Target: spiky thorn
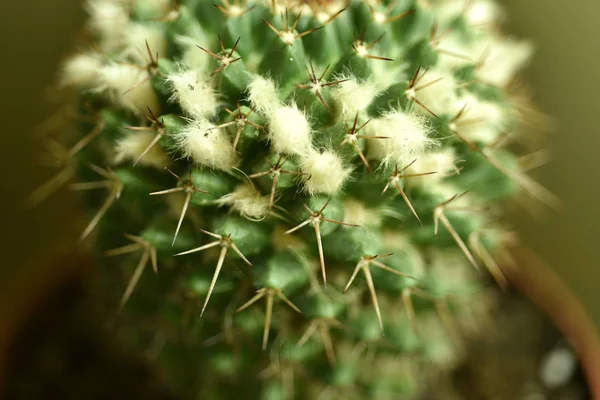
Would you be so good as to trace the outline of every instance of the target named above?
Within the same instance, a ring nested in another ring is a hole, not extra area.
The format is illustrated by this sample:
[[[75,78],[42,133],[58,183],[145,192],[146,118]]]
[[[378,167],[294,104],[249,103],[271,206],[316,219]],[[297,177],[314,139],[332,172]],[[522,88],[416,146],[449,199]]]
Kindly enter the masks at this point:
[[[383,11],[379,11],[374,8],[372,4],[369,4],[370,14],[374,21],[380,24],[387,24],[398,20],[416,11],[413,9],[402,12],[395,15],[389,16],[392,12],[396,5],[397,1],[390,1]]]
[[[449,130],[462,142],[466,145],[473,151],[478,152],[487,158],[481,149],[476,144],[469,140],[461,134],[458,130],[460,127],[481,122],[483,122],[481,118],[464,119],[464,117],[468,112],[468,103],[465,103],[457,113],[450,120],[448,126]],[[501,135],[501,139],[503,139],[505,135]],[[494,148],[495,146],[498,144],[494,144]]]
[[[422,74],[420,74],[421,70],[421,66],[419,66],[415,73],[409,81],[407,88],[405,92],[405,96],[408,101],[412,101],[418,105],[435,118],[440,118],[420,100],[417,97],[417,92],[438,82],[444,78],[442,77],[438,78],[417,87],[417,83],[422,80],[428,71],[429,70],[424,70]]]
[[[347,0],[343,6],[340,10],[333,13],[329,13],[330,1],[328,0],[315,0],[311,1],[303,1],[303,3],[309,7],[311,11],[313,16],[321,23],[325,26],[326,25],[331,22],[341,14],[350,6],[351,0]]]
[[[248,119],[249,115],[255,110],[251,109],[245,114],[241,111],[241,106],[239,101],[237,101],[236,105],[236,109],[237,110],[233,111],[228,108],[224,108],[227,113],[234,118],[232,121],[226,122],[209,129],[218,129],[227,127],[235,125],[237,128],[236,135],[234,139],[233,146],[234,151],[235,151],[240,139],[242,131],[248,125],[253,127],[257,129],[261,129],[265,127],[257,124]]]
[[[435,207],[433,215],[434,221],[434,234],[437,236],[439,226],[439,222],[441,222],[450,234],[468,260],[477,271],[480,272],[480,268],[472,254],[460,236],[453,227],[444,212],[448,205],[465,195],[468,192],[464,192],[461,194],[457,194],[448,199]]]
[[[416,316],[414,306],[412,299],[413,296],[416,296],[426,300],[435,301],[436,299],[435,297],[418,287],[407,287],[402,290],[401,295],[402,300],[409,322],[411,330],[415,333],[417,332],[416,323]]]
[[[296,30],[302,14],[302,10],[297,14],[296,18],[291,26],[290,25],[288,9],[286,8],[284,13],[282,13],[282,20],[285,27],[281,30],[278,29],[268,21],[261,17],[263,21],[272,31],[276,33],[285,44],[290,45],[297,39],[305,36],[323,28],[324,25],[306,31],[301,33],[297,33]]]
[[[350,224],[344,222],[331,219],[324,217],[323,213],[330,201],[330,199],[316,212],[310,209],[307,205],[303,204],[304,207],[310,215],[309,218],[293,228],[285,232],[285,234],[290,234],[300,229],[306,225],[310,224],[314,227],[318,247],[321,269],[324,285],[327,286],[325,263],[322,242],[320,228],[320,222],[328,222],[344,226],[359,227],[358,225]]]
[[[115,172],[109,168],[103,169],[95,165],[91,164],[88,166],[94,171],[106,179],[106,180],[90,182],[78,183],[70,185],[70,189],[75,190],[90,190],[102,188],[109,190],[109,195],[81,235],[79,239],[81,243],[93,230],[112,205],[120,196],[124,186]]]
[[[294,395],[294,376],[297,365],[287,360],[281,361],[282,360],[271,361],[269,366],[261,371],[259,374],[259,379],[269,379],[279,375],[281,380],[281,384],[283,393],[282,399],[292,399]]]
[[[69,181],[75,175],[75,170],[71,158],[84,148],[103,131],[105,125],[104,121],[100,121],[92,130],[69,149],[66,149],[63,145],[51,138],[45,138],[44,143],[50,159],[49,163],[54,166],[60,168],[60,171],[51,178],[38,187],[29,195],[25,201],[26,206],[32,207],[40,203],[54,193]]]
[[[154,54],[150,48],[147,40],[145,40],[146,54],[141,53],[144,57],[148,56],[148,61],[146,65],[140,65],[128,63],[123,63],[125,64],[141,70],[145,70],[148,74],[146,78],[143,79],[130,88],[126,90],[123,94],[124,95],[137,88],[154,77],[157,76],[163,76],[159,69],[159,54],[158,52]],[[142,52],[141,51],[138,47],[138,51]]]
[[[168,23],[176,21],[179,18],[181,9],[181,0],[173,0],[162,6],[164,10],[164,15],[159,17],[151,18],[150,21],[162,22],[166,22]]]
[[[469,236],[469,244],[475,253],[482,262],[498,285],[504,292],[507,288],[508,282],[500,267],[493,257],[485,247],[482,242],[482,232],[478,231],[474,231]]]
[[[332,340],[330,332],[330,327],[335,326],[340,326],[341,324],[336,318],[317,318],[312,320],[304,333],[297,343],[297,347],[302,347],[312,336],[318,332],[322,341],[328,361],[333,368],[336,364],[336,359]]]
[[[97,114],[89,103],[90,102],[84,102],[81,106],[83,107],[83,111],[92,115],[82,115],[77,112],[71,104],[64,105],[59,108],[48,117],[34,127],[32,132],[35,138],[43,138],[50,135],[51,133],[60,132],[65,129],[66,126],[73,121],[77,121],[93,123],[98,122]]]
[[[528,176],[517,171],[507,168],[502,164],[486,149],[482,149],[481,152],[490,164],[499,171],[509,178],[519,186],[526,192],[534,198],[552,208],[556,210],[560,210],[562,206],[562,201],[556,195]]]
[[[457,113],[452,118],[449,122],[449,130],[460,140],[464,143],[472,150],[476,151],[481,152],[479,147],[472,142],[467,139],[458,131],[460,127],[479,123],[484,122],[484,118],[476,118],[466,119],[464,118],[468,111],[468,103],[465,103]]]
[[[275,200],[275,194],[278,180],[281,174],[295,175],[299,176],[304,174],[301,172],[282,169],[282,167],[286,160],[283,156],[280,155],[276,163],[274,165],[270,160],[266,160],[270,167],[268,170],[249,175],[249,179],[254,179],[269,175],[272,177],[272,182],[270,195],[269,202],[269,208],[273,207]]]
[[[450,131],[461,141],[468,146],[471,150],[479,153],[496,169],[514,182],[532,197],[539,201],[556,210],[561,210],[562,202],[558,197],[540,184],[519,171],[517,171],[507,168],[501,163],[496,160],[491,151],[500,144],[497,142],[492,145],[482,149],[462,135],[459,131],[460,127],[468,124],[481,122],[481,119],[475,118],[467,120],[463,119],[468,110],[468,104],[466,103],[450,121],[449,126]],[[506,138],[507,134],[504,134],[498,139],[502,140]]]
[[[255,8],[255,4],[249,7],[245,7],[245,1],[235,0],[232,3],[227,0],[221,0],[223,5],[213,4],[214,6],[226,16],[230,18],[235,17],[241,16],[249,12]]]
[[[344,289],[344,292],[346,292],[355,279],[359,271],[362,271],[366,279],[368,288],[370,292],[372,302],[375,310],[382,335],[384,335],[383,324],[382,317],[372,277],[369,267],[372,265],[385,271],[393,273],[399,276],[406,277],[413,279],[417,279],[410,275],[398,271],[388,266],[377,260],[377,259],[391,256],[393,253],[371,256],[363,256],[357,264],[349,280]]]
[[[455,345],[460,346],[463,344],[455,322],[452,317],[452,314],[447,305],[447,296],[437,297],[429,293],[418,287],[408,287],[402,290],[401,296],[409,321],[410,327],[413,333],[417,333],[415,310],[412,297],[415,296],[432,302],[436,311],[436,313],[440,319],[444,327],[455,344]]]
[[[321,93],[322,89],[328,87],[338,85],[342,83],[347,81],[349,79],[344,79],[331,82],[322,82],[323,78],[327,73],[330,67],[330,64],[326,67],[318,78],[316,74],[312,62],[309,65],[310,69],[306,68],[309,84],[296,84],[297,87],[310,90],[316,96],[326,109],[330,109],[323,97]]]
[[[385,57],[369,54],[369,50],[373,47],[378,43],[379,43],[385,34],[385,32],[383,33],[373,41],[369,43],[365,42],[366,28],[364,28],[361,37],[357,38],[356,34],[354,34],[354,40],[352,44],[352,47],[355,51],[357,55],[364,58],[377,60],[388,61],[393,61],[393,59]]]
[[[301,313],[300,309],[296,306],[283,294],[282,290],[275,288],[262,288],[257,291],[255,296],[237,309],[236,313],[244,310],[264,297],[266,297],[266,311],[264,328],[263,332],[262,351],[266,350],[271,324],[273,308],[273,297],[276,296],[291,308],[298,313]]]
[[[430,46],[438,53],[443,54],[463,60],[470,62],[475,61],[469,56],[445,49],[441,48],[440,45],[441,40],[446,36],[451,33],[450,29],[438,36],[437,34],[438,26],[437,21],[434,20],[432,26],[430,30],[429,41]]]
[[[541,167],[545,165],[550,162],[551,158],[550,152],[546,149],[541,149],[543,150],[538,150],[531,153],[520,156],[517,161],[520,171],[525,172]]]
[[[198,45],[196,46],[200,49],[219,62],[219,67],[212,71],[210,75],[211,77],[218,73],[224,69],[228,66],[242,59],[241,57],[233,58],[233,54],[238,45],[241,38],[239,36],[231,49],[227,52],[224,46],[224,44],[219,34],[218,39],[221,50],[221,54],[217,54],[210,51]]]
[[[361,126],[357,127],[358,119],[358,112],[355,116],[352,127],[346,129],[347,137],[340,143],[340,147],[341,147],[348,143],[351,144],[359,156],[361,160],[368,170],[372,170],[365,156],[359,147],[356,143],[358,139],[364,139],[368,140],[373,139],[387,139],[390,137],[380,136],[376,136],[362,135],[358,133],[370,122],[370,119],[363,123]]]
[[[169,169],[170,168],[165,167],[165,170],[169,172],[172,176],[176,178],[181,185],[174,188],[169,189],[150,193],[150,195],[162,195],[179,192],[186,192],[186,197],[184,203],[173,239],[172,246],[173,246],[176,240],[177,236],[190,203],[193,193],[199,193],[208,194],[209,192],[202,189],[197,188],[193,183],[192,178],[192,171],[190,168],[188,180],[183,179]]]
[[[134,243],[114,249],[103,252],[105,256],[117,256],[132,253],[141,250],[143,250],[142,256],[130,279],[125,291],[119,302],[118,312],[120,312],[129,299],[135,288],[143,272],[149,261],[151,263],[153,271],[157,274],[157,252],[155,246],[141,237],[128,234],[124,234],[125,237]]]
[[[176,254],[175,256],[185,255],[203,251],[213,247],[220,246],[221,249],[214,274],[210,284],[206,299],[201,310],[200,318],[202,318],[211,295],[215,287],[217,281],[227,253],[230,248],[248,265],[252,266],[251,262],[245,257],[231,239],[230,235],[225,236],[199,229],[204,233],[212,237],[218,239],[210,243],[187,251]]]
[[[283,399],[292,399],[294,396],[294,377],[296,373],[304,377],[308,377],[309,375],[304,367],[293,360],[281,356],[281,344],[283,340],[282,336],[280,333],[275,339],[269,355],[269,365],[261,371],[258,376],[261,380],[271,379],[278,375],[280,376],[283,392]]]
[[[236,290],[229,300],[228,304],[223,313],[222,324],[222,330],[217,334],[202,341],[202,347],[210,347],[223,342],[234,348],[236,352],[240,350],[241,343],[237,334],[239,333],[234,326],[234,316],[236,307],[240,302],[244,293],[246,288],[241,287],[240,290]],[[199,324],[196,324],[191,332],[196,338],[197,336]]]
[[[422,226],[422,223],[417,213],[405,192],[400,184],[400,180],[407,178],[423,176],[431,175],[437,173],[436,171],[427,172],[423,173],[409,174],[403,174],[408,168],[414,164],[417,160],[416,159],[400,170],[399,170],[397,165],[395,168],[382,192],[382,194],[386,192],[389,188],[389,187],[393,185],[401,196],[417,220]]]
[[[156,135],[153,139],[144,150],[133,163],[134,168],[140,160],[158,143],[163,136],[170,136],[166,129],[164,122],[158,118],[150,108],[151,107],[146,106],[148,111],[148,115],[143,116],[150,122],[150,126],[128,126],[124,128],[132,131],[156,131]]]

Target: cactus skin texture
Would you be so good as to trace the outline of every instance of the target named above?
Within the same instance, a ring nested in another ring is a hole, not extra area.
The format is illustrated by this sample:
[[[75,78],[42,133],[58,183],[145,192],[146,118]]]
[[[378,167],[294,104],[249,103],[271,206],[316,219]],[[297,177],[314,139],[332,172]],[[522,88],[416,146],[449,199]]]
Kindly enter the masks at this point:
[[[224,399],[239,395],[260,399],[392,399],[416,397],[430,377],[454,364],[463,349],[461,339],[485,319],[489,283],[506,284],[494,258],[509,237],[500,219],[505,200],[520,191],[552,204],[554,197],[519,171],[516,154],[519,148],[518,126],[525,115],[511,82],[530,54],[530,45],[501,35],[495,25],[503,15],[492,0],[306,1],[213,2],[206,0],[88,0],[89,30],[95,42],[65,62],[61,84],[76,94],[76,121],[53,151],[64,167],[56,178],[33,195],[36,201],[72,178],[71,189],[80,190],[90,210],[90,222],[80,239],[93,242],[99,257],[98,293],[117,314],[114,329],[126,344],[146,352],[174,393],[190,399]]]

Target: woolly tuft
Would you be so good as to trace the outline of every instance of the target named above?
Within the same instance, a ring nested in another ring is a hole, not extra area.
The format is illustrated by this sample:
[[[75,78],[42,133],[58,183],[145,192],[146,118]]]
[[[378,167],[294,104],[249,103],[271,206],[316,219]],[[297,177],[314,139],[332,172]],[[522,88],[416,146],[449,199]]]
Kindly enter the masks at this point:
[[[191,158],[198,164],[211,168],[227,171],[236,166],[238,162],[237,156],[233,149],[229,136],[221,128],[217,128],[207,120],[202,119],[200,120],[192,120],[176,137],[178,147],[185,158]]]

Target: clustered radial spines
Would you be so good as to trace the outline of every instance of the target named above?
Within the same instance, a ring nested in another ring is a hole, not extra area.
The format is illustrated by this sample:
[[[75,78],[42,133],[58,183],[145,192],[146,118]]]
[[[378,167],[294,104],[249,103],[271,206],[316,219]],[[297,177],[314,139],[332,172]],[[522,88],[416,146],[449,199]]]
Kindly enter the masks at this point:
[[[445,178],[459,173],[460,168],[454,148],[450,147],[439,149],[432,149],[421,154],[405,171],[413,176],[407,184],[414,185],[425,186],[441,180]]]
[[[410,81],[406,93],[406,98],[410,101],[415,101],[417,104],[416,110],[436,116],[449,115],[454,115],[460,110],[461,104],[457,90],[458,84],[453,74],[447,71],[433,69],[429,70],[424,70],[418,69],[416,73]]]
[[[124,49],[120,56],[136,62],[142,62],[146,61],[146,47],[150,48],[156,54],[165,55],[167,50],[167,40],[160,25],[152,25],[137,23],[129,23],[125,28],[122,36]]]
[[[103,92],[111,99],[121,107],[139,115],[145,113],[148,107],[157,112],[160,110],[159,100],[155,91],[151,83],[147,78],[147,73],[134,65],[115,62],[103,65],[99,72],[99,78],[95,90],[99,92]]]
[[[127,254],[141,250],[143,250],[142,255],[139,261],[120,300],[119,305],[119,311],[123,308],[131,296],[143,273],[149,262],[151,265],[154,273],[158,273],[158,260],[156,247],[151,243],[141,237],[125,234],[124,236],[133,243],[114,249],[106,251],[103,255],[110,256],[118,256]]]
[[[98,54],[93,52],[87,52],[74,55],[64,63],[62,70],[61,83],[66,86],[82,88],[93,88],[97,83],[103,63],[102,57]]]
[[[139,162],[140,165],[151,166],[155,168],[160,169],[170,165],[171,160],[161,147],[157,146],[153,146],[156,136],[153,132],[147,131],[137,131],[128,133],[118,140],[115,146],[114,164],[119,164],[125,161]]]
[[[475,96],[470,94],[464,94],[458,101],[462,106],[455,116],[460,115],[452,120],[449,125],[450,130],[458,132],[465,139],[473,143],[481,143],[485,145],[494,143],[503,132],[510,127],[509,115],[506,109],[503,105],[488,101],[482,100]]]

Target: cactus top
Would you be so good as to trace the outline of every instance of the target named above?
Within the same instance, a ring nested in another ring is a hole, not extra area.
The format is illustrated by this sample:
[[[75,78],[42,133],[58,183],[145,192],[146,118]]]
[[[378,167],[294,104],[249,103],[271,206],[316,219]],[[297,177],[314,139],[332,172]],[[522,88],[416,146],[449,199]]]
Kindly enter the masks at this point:
[[[72,188],[83,190],[92,215],[81,239],[94,240],[96,250],[118,258],[101,258],[97,281],[99,296],[119,311],[117,332],[131,345],[147,351],[172,389],[186,398],[223,399],[242,392],[246,398],[283,399],[395,398],[416,393],[437,368],[450,368],[460,353],[462,336],[484,321],[489,298],[484,290],[487,272],[502,286],[505,280],[493,256],[509,238],[501,222],[503,202],[519,189],[543,201],[555,203],[554,197],[519,171],[515,151],[520,147],[519,125],[525,113],[513,79],[532,53],[530,44],[503,36],[498,27],[503,12],[492,0],[303,1],[179,0],[88,0],[91,42],[65,63],[60,84],[75,89],[77,124],[63,136],[61,183],[77,176]]]

